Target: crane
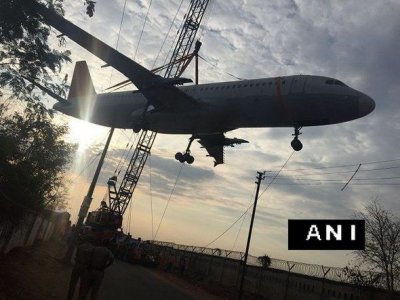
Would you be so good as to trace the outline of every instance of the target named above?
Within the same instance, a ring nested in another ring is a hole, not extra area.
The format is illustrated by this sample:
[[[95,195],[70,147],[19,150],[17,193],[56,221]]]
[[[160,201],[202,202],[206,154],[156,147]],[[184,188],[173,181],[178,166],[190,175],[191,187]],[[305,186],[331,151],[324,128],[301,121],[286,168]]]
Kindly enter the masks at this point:
[[[142,130],[139,137],[138,141],[120,185],[117,188],[117,176],[115,175],[110,178],[107,183],[108,187],[108,204],[102,200],[101,207],[97,210],[89,213],[86,222],[87,225],[98,226],[114,230],[122,227],[122,218],[132,198],[135,189],[137,185],[156,137],[157,133],[147,130]],[[185,70],[194,57],[196,58],[196,77],[195,82],[198,83],[198,53],[201,46],[201,42],[196,40],[194,52],[190,53],[197,32],[199,28],[209,2],[209,0],[191,0],[190,6],[183,22],[178,32],[178,39],[168,63],[165,65],[153,70],[153,72],[159,72],[164,71],[164,78],[175,78],[180,76]],[[110,88],[119,87],[130,81],[124,81]]]

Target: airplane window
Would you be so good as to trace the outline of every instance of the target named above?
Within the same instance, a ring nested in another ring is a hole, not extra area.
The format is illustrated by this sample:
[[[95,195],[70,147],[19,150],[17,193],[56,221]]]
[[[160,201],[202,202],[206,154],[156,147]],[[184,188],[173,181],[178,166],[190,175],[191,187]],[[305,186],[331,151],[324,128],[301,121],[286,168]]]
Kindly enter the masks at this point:
[[[252,84],[248,85],[251,87],[254,85]]]
[[[285,84],[285,80],[284,81],[283,79],[282,84]]]
[[[330,79],[328,79],[325,83],[330,85],[334,84],[334,80]]]
[[[266,82],[264,82],[263,81],[262,86],[265,86],[266,84]]]
[[[248,85],[249,84],[245,84],[244,87],[247,87]]]
[[[336,80],[335,80],[334,84],[337,85],[343,86],[346,87],[348,86],[343,83],[343,82]]]

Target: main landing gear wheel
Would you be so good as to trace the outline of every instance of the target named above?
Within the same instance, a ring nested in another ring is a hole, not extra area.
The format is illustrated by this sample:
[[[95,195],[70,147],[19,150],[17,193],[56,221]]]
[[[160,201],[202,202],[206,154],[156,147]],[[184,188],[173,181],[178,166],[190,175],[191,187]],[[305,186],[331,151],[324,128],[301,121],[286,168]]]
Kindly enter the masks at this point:
[[[295,137],[294,138],[291,143],[292,148],[296,151],[298,151],[302,150],[303,146],[303,145],[299,139],[298,140],[298,136],[302,134],[300,131],[301,127],[296,126],[294,129],[295,133],[291,135]]]
[[[182,163],[187,162],[188,164],[192,164],[194,161],[194,157],[190,155],[190,152],[185,153],[183,154],[180,152],[179,152],[175,154],[175,159]]]
[[[182,163],[187,162],[188,164],[192,164],[194,161],[194,157],[190,155],[190,147],[194,139],[193,135],[189,140],[189,143],[185,152],[186,153],[177,152],[175,155],[175,159]]]

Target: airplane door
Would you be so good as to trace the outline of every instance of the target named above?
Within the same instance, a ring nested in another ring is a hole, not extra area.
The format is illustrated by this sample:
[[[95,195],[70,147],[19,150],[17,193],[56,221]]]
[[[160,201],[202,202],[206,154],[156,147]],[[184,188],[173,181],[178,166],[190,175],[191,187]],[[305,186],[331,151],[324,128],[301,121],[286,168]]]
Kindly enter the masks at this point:
[[[297,94],[304,93],[304,88],[306,81],[307,76],[297,76],[293,78],[291,88],[291,94]]]

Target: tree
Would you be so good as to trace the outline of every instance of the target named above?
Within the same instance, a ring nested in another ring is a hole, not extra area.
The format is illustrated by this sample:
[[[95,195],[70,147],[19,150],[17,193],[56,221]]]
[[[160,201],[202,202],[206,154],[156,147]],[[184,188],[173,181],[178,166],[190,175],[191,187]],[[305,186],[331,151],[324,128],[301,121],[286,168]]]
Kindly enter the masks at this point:
[[[67,50],[57,50],[50,46],[49,39],[51,32],[50,27],[44,23],[41,16],[34,8],[34,1],[16,0],[11,1],[0,1],[0,88],[7,88],[12,91],[14,98],[16,98],[30,102],[34,100],[31,96],[33,85],[23,79],[22,75],[42,84],[57,93],[64,89],[53,79],[61,70],[63,63],[70,62],[70,52]],[[50,9],[54,9],[58,14],[63,14],[62,4],[62,0],[42,0]]]
[[[353,266],[349,263],[343,270],[344,279],[349,283],[353,284],[361,288],[364,287],[380,287],[384,284],[382,274],[383,273],[361,270],[360,271],[360,266]]]
[[[269,268],[271,264],[271,260],[269,256],[265,254],[265,255],[258,257],[257,260],[260,264],[263,269],[265,269]]]
[[[51,28],[43,22],[41,15],[34,9],[34,1],[38,1],[59,13],[63,15],[62,0],[14,0],[12,1],[0,1],[0,90],[5,88],[11,91],[10,99],[14,103],[17,99],[25,101],[26,110],[21,114],[11,114],[3,104],[0,110],[0,222],[16,224],[22,220],[27,211],[36,210],[46,207],[59,206],[63,201],[63,173],[69,161],[73,146],[63,141],[63,137],[67,131],[67,127],[62,125],[56,125],[52,123],[53,114],[43,103],[41,98],[33,92],[34,86],[22,77],[28,78],[33,81],[40,83],[61,96],[65,96],[66,77],[63,82],[57,79],[63,64],[70,61],[70,51],[57,49],[49,42],[51,38]]]
[[[0,217],[1,223],[18,224],[28,211],[37,211],[46,207],[62,207],[64,203],[64,198],[65,185],[64,174],[75,147],[62,139],[69,129],[64,125],[54,125],[48,112],[44,110],[37,102],[28,104],[23,115],[17,114],[7,115],[5,106],[0,107],[0,210]]]
[[[375,200],[365,206],[365,211],[357,213],[355,217],[365,220],[365,250],[356,251],[355,254],[360,262],[367,265],[371,270],[383,273],[386,283],[386,287],[388,290],[393,291],[400,277],[400,219],[390,211],[385,209]]]
[[[95,6],[96,2],[95,1],[85,0],[85,2],[87,6],[86,10],[86,14],[90,17],[93,17],[95,10]]]

